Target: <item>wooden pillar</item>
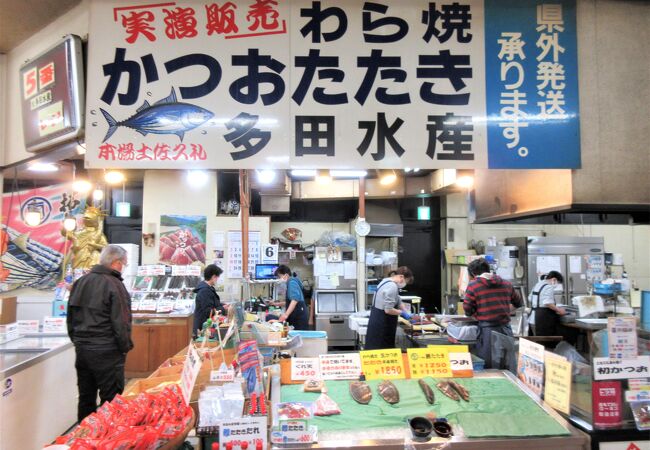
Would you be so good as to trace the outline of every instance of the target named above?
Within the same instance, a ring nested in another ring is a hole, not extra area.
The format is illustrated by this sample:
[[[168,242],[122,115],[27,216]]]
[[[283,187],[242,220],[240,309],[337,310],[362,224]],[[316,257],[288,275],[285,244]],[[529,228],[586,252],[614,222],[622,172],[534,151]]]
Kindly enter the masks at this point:
[[[244,169],[239,169],[240,199],[240,212],[241,220],[242,242],[242,272],[245,278],[248,276],[249,242],[249,225],[250,203],[250,188],[248,176],[248,171]]]

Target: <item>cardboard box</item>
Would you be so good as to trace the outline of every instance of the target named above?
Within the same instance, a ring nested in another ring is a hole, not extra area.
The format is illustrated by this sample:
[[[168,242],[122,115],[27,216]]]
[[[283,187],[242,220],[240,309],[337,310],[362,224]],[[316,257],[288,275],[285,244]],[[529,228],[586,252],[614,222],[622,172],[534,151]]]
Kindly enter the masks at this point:
[[[147,392],[148,390],[153,389],[165,383],[166,386],[171,383],[176,383],[180,384],[180,373],[178,374],[152,378],[140,379],[129,385],[128,390],[124,390],[123,397],[127,399],[133,399],[141,393]],[[164,388],[163,386],[160,390]]]
[[[0,324],[7,324],[16,322],[17,318],[17,297],[6,297],[4,298],[0,298]]]

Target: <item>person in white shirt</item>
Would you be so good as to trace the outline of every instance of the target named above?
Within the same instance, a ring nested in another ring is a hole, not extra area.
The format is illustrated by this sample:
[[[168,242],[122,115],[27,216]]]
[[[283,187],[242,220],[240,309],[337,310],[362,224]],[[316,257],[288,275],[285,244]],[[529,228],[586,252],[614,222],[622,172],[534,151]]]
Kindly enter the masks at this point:
[[[566,314],[566,310],[556,305],[554,292],[557,285],[563,283],[563,275],[556,271],[552,271],[547,274],[540,277],[540,281],[535,285],[532,291],[529,295],[529,300],[532,309],[531,316],[529,320],[530,330],[530,335],[539,336],[557,336],[560,317]]]

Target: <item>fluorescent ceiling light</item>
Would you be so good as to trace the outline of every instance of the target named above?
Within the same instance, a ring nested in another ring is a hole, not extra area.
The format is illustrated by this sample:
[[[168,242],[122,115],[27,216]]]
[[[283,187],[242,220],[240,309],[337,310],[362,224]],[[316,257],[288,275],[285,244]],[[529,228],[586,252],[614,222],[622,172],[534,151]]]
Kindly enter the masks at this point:
[[[331,183],[332,179],[330,172],[327,170],[318,170],[318,172],[316,178],[316,182],[319,184],[323,185]]]
[[[59,168],[56,164],[50,163],[35,163],[30,165],[29,164],[28,170],[38,172],[55,172],[59,170]]]
[[[358,178],[367,176],[367,170],[330,170],[330,174],[332,177],[351,178]]]
[[[311,177],[315,177],[317,173],[317,171],[313,169],[296,169],[291,171],[291,175],[294,177],[307,177],[305,178]]]

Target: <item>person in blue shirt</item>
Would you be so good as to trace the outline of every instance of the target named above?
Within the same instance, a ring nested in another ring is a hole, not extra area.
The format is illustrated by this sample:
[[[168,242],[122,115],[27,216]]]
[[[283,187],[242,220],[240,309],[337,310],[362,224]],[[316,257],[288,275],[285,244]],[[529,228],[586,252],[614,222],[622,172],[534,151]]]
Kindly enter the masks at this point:
[[[309,310],[305,302],[303,294],[303,287],[302,283],[297,277],[293,277],[291,270],[287,265],[280,265],[275,272],[275,276],[280,280],[287,283],[285,311],[279,318],[280,322],[287,322],[296,330],[308,330]]]

